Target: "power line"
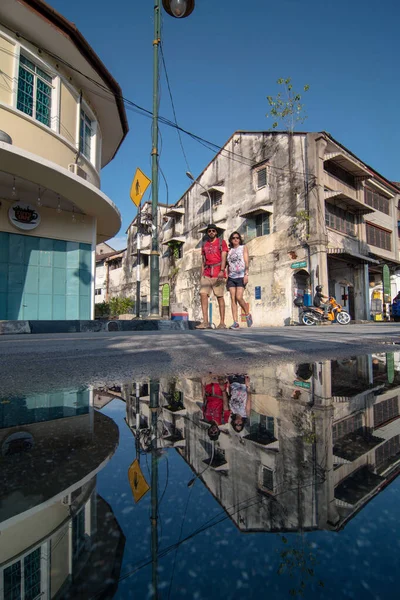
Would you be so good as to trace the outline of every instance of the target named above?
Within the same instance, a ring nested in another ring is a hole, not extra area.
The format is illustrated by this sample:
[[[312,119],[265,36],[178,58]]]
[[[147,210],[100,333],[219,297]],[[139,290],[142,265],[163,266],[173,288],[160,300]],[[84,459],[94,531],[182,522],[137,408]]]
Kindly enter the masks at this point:
[[[160,43],[160,52],[162,60],[165,76],[170,97],[172,109],[177,130],[179,141],[184,158],[186,165],[188,171],[190,171],[190,167],[184,147],[182,139],[180,130],[178,125],[176,111],[169,80],[168,72],[166,66],[162,43]]]
[[[73,71],[74,71],[104,91],[109,97],[102,96],[105,100],[120,99],[125,103],[127,109],[133,110],[143,116],[153,118],[153,113],[140,105],[122,95],[111,92],[108,87],[100,83],[88,75],[87,75],[53,52],[44,48],[40,48],[47,54]],[[187,130],[181,127],[169,119],[159,116],[158,121],[183,133],[184,133],[211,151],[225,153],[233,160],[247,166],[255,166],[259,161],[241,154],[238,154]],[[284,172],[302,175],[305,176],[305,172],[296,171],[272,165],[269,165],[269,168]],[[33,41],[16,31],[8,27],[9,30],[19,37],[32,44],[37,45]],[[92,93],[96,94],[92,88],[86,88]],[[251,164],[246,164],[243,160],[247,161]]]

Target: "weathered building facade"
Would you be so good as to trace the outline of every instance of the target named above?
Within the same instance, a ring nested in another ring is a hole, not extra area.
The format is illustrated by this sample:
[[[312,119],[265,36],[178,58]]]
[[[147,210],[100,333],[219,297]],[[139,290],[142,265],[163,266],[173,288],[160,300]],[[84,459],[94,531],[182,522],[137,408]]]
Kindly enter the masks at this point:
[[[200,318],[199,288],[201,265],[201,249],[206,224],[211,220],[218,226],[226,239],[235,229],[243,235],[250,254],[250,275],[245,297],[249,303],[255,325],[288,325],[298,321],[298,310],[293,304],[294,297],[307,291],[312,294],[317,284],[322,285],[326,294],[334,295],[350,313],[353,319],[370,319],[370,286],[382,280],[382,268],[385,263],[394,271],[399,262],[397,208],[400,196],[399,188],[360,160],[327,133],[245,132],[237,131],[175,205],[164,211],[160,224],[160,262],[161,284],[169,283],[171,287],[171,301],[180,303],[193,319]],[[133,226],[130,244],[135,247],[135,230]]]
[[[109,302],[110,298],[129,295],[124,288],[123,264],[127,250],[114,250],[107,244],[103,243],[96,246],[96,266],[95,303]]]

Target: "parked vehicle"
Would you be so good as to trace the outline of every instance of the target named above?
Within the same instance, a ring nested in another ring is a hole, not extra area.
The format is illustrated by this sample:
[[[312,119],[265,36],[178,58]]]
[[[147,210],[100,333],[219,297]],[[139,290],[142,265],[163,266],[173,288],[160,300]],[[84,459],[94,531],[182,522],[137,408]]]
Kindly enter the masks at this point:
[[[399,322],[400,320],[400,294],[398,294],[393,300],[391,307],[391,315],[394,321]]]
[[[329,309],[326,315],[323,309],[312,306],[304,306],[302,297],[298,296],[294,301],[295,305],[301,309],[299,317],[301,322],[305,325],[312,326],[324,321],[335,321],[343,325],[348,324],[351,320],[350,314],[345,310],[342,307],[333,297],[329,297]]]

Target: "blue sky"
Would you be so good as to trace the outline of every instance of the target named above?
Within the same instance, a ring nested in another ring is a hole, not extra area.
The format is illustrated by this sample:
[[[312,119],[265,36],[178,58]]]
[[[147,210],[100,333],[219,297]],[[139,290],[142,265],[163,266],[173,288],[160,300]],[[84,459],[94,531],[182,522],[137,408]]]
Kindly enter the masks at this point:
[[[226,0],[196,0],[195,10],[190,17],[179,21],[163,13],[163,47],[179,125],[221,146],[235,130],[267,130],[272,124],[265,116],[268,110],[266,96],[277,94],[276,79],[290,76],[297,89],[308,83],[311,89],[304,97],[308,118],[302,128],[313,131],[326,130],[361,158],[389,179],[400,180],[400,169],[398,148],[399,128],[398,26],[400,9],[395,0],[372,3],[359,0],[315,1],[282,0],[278,2]],[[149,0],[120,0],[112,3],[101,0],[49,0],[51,5],[75,23],[120,84],[125,97],[150,110],[152,106],[152,70],[153,2]],[[136,210],[129,198],[130,184],[137,165],[150,177],[151,120],[128,110],[130,133],[113,162],[103,170],[101,187],[118,204],[124,223],[118,236],[122,238]],[[170,204],[175,202],[188,187],[189,181],[185,175],[187,168],[175,130],[161,125],[162,147],[160,163],[168,183]],[[214,154],[184,135],[183,141],[191,170],[196,177]],[[173,119],[167,87],[162,75],[160,115]],[[165,184],[160,177],[160,201],[167,201]]]

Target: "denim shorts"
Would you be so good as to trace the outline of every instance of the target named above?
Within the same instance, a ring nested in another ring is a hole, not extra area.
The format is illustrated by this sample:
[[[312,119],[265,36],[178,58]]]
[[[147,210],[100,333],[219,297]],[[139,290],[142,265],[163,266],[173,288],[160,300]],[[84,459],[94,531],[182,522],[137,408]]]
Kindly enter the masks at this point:
[[[228,291],[230,288],[245,288],[246,286],[246,284],[244,284],[244,278],[232,278],[228,277],[227,283],[227,287]]]

